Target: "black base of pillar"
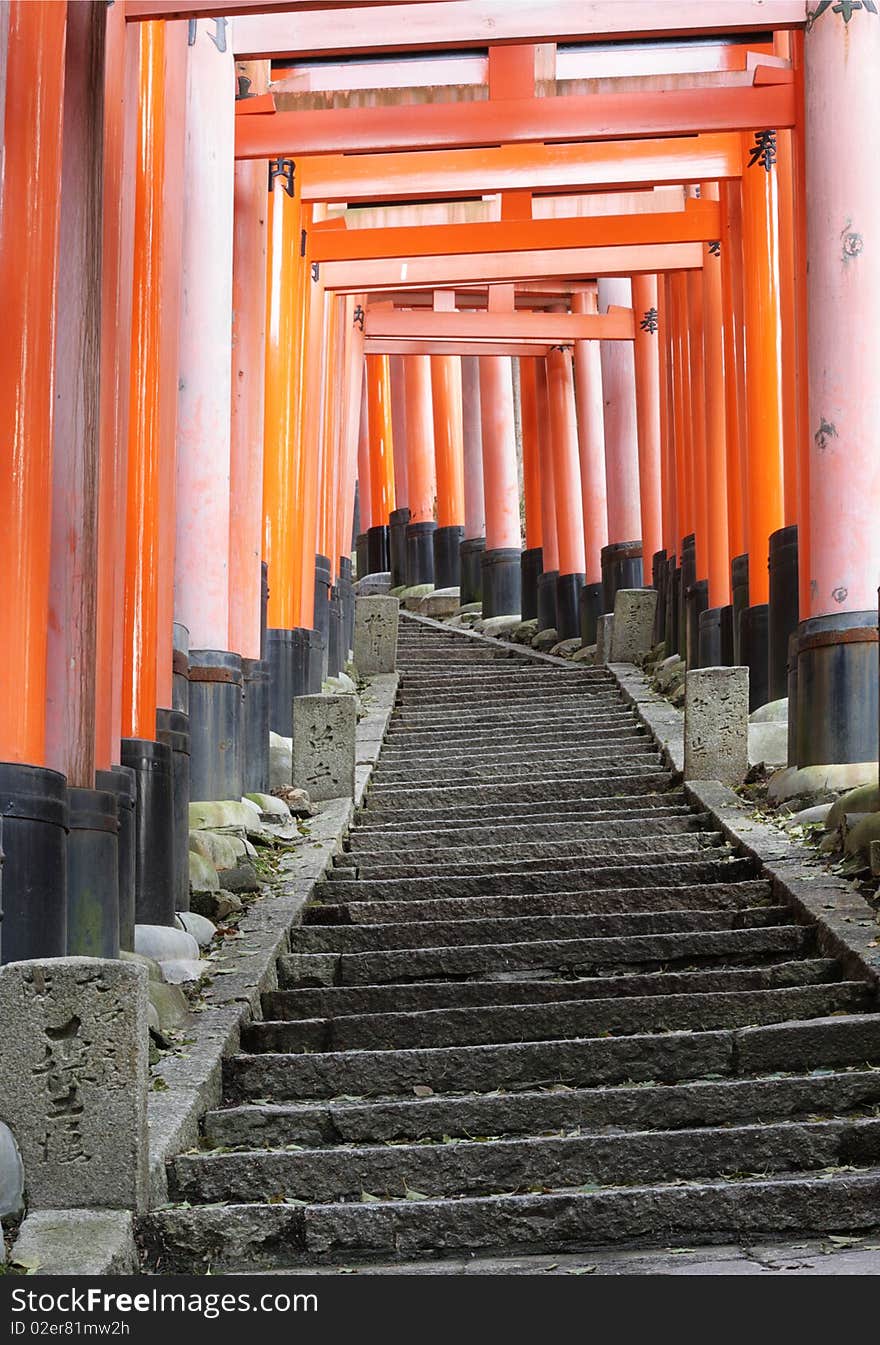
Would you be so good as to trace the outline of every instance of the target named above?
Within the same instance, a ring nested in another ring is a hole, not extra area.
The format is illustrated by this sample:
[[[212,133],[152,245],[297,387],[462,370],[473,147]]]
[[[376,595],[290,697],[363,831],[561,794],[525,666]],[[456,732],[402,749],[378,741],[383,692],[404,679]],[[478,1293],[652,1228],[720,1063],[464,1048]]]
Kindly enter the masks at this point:
[[[521,551],[517,548],[497,548],[483,552],[481,560],[482,584],[482,614],[484,618],[498,616],[520,615],[521,601]]]
[[[709,608],[699,614],[698,666],[702,668],[712,667],[731,666],[733,662],[732,619],[732,606],[728,605],[723,607]]]
[[[3,875],[3,909],[0,927],[0,962],[65,956],[67,932],[67,841],[68,809],[65,776],[41,767],[0,762],[0,813],[2,817]]]
[[[367,568],[366,573],[371,574],[388,572],[390,567],[390,535],[388,525],[377,525],[368,529],[367,536]]]
[[[798,565],[798,529],[795,524],[775,531],[769,538],[769,589],[768,658],[769,700],[775,700],[787,696],[788,662],[788,639],[797,629],[799,616]]]
[[[410,510],[404,507],[393,511],[389,517],[389,565],[392,589],[406,584],[406,529],[410,519]]]
[[[317,552],[315,559],[315,577],[313,627],[320,632],[323,643],[323,656],[322,679],[328,675],[330,611],[330,599],[332,580],[331,564],[329,558]]]
[[[261,562],[261,621],[260,660],[267,660],[267,644],[266,640],[269,592],[268,577],[268,562]]]
[[[67,955],[109,959],[117,958],[119,954],[118,817],[116,795],[111,791],[71,787],[68,791],[69,825],[67,844],[68,907],[67,930]]]
[[[460,586],[460,548],[463,537],[463,527],[459,525],[450,525],[437,528],[433,535],[434,569],[434,583],[436,588],[441,589]]]
[[[749,607],[749,558],[746,553],[731,559],[731,585],[733,616],[733,635],[734,665],[742,666],[744,662],[741,655],[741,641],[740,626],[742,613]]]
[[[603,614],[603,586],[601,581],[584,585],[579,594],[579,629],[582,645],[588,647],[596,644],[597,640],[598,617]]]
[[[462,606],[477,602],[482,602],[483,587],[482,570],[482,559],[485,552],[485,537],[463,539],[460,545],[460,602]]]
[[[173,624],[172,702],[173,708],[188,714],[189,708],[189,630],[180,623]]]
[[[556,591],[559,574],[558,569],[541,573],[538,578],[537,585],[537,612],[538,630],[556,629]]]
[[[354,606],[353,569],[350,557],[342,556],[339,561],[339,577],[337,582],[341,594],[343,621],[343,665],[348,662],[350,652],[353,646],[354,622]]]
[[[668,573],[667,554],[664,548],[652,554],[652,584],[658,595],[653,628],[653,640],[655,644],[664,640],[666,624],[667,584]]]
[[[190,657],[191,798],[196,801],[240,799],[242,792],[242,758],[241,740],[242,672],[240,655],[226,651],[210,650],[192,650]]]
[[[559,641],[580,638],[580,594],[584,587],[584,575],[580,573],[572,573],[558,576],[556,586],[556,598],[557,614],[556,627]]]
[[[368,543],[367,534],[361,533],[357,535],[355,547],[356,553],[356,578],[361,579],[369,572],[368,553]]]
[[[678,654],[687,661],[688,645],[687,620],[687,595],[690,588],[697,582],[696,561],[696,547],[694,533],[682,538],[679,571],[678,600]]]
[[[745,608],[740,617],[740,653],[742,664],[749,668],[749,705],[750,713],[766,704],[769,698],[768,683],[768,604],[760,604]]]
[[[408,523],[406,530],[406,585],[411,586],[423,584],[434,584],[434,560],[433,535],[437,526],[433,521]]]
[[[136,783],[134,771],[125,766],[114,766],[108,770],[96,772],[96,787],[100,790],[108,790],[116,795],[118,823],[117,868],[119,947],[123,950],[134,951],[135,899],[135,829]]]
[[[543,568],[543,552],[541,547],[525,549],[521,554],[520,562],[521,574],[521,615],[523,621],[536,619],[538,615],[538,580]]]
[[[173,832],[173,772],[171,748],[167,744],[141,739],[121,739],[122,764],[134,770],[136,786],[135,831],[135,923],[173,926],[175,922],[175,883]]]
[[[243,686],[242,761],[243,792],[269,792],[269,731],[270,667],[268,661],[242,658]]]
[[[809,619],[798,626],[797,693],[797,766],[859,762],[876,760],[878,750],[878,695],[877,610],[844,613]]]
[[[341,594],[337,585],[331,589],[329,613],[329,636],[327,654],[327,672],[329,677],[336,677],[341,671],[345,661],[343,653],[343,625],[342,602]]]
[[[308,628],[280,629],[268,628],[267,643],[269,658],[269,727],[272,732],[288,738],[292,738],[292,703],[295,695],[318,694],[321,688],[322,647],[320,633]]]
[[[188,911],[190,894],[188,848],[189,826],[189,806],[191,799],[191,771],[189,717],[178,711],[159,709],[157,713],[157,740],[168,745],[172,752],[172,776],[174,827],[175,906],[178,911]],[[242,729],[246,711],[242,706]],[[244,686],[244,694],[248,695],[248,687]],[[244,740],[242,736],[242,751],[244,751]]]
[[[601,563],[604,611],[613,614],[616,594],[619,589],[643,588],[642,544],[640,540],[611,543],[601,549]]]
[[[666,598],[666,622],[664,639],[667,658],[679,652],[679,609],[680,587],[680,569],[677,562],[677,558],[674,554],[667,561]]]
[[[794,767],[798,762],[798,655],[799,637],[797,631],[790,636],[788,651],[788,675],[787,680],[788,716],[787,764]]]
[[[686,658],[688,669],[701,667],[699,649],[700,615],[708,609],[708,580],[700,580],[690,586],[686,594]]]

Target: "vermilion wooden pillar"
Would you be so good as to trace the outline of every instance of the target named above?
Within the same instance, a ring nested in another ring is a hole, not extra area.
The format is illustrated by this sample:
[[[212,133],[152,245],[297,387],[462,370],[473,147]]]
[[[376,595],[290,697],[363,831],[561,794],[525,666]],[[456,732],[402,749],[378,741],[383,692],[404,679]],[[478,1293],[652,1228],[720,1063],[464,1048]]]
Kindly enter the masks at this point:
[[[372,524],[372,496],[370,466],[370,443],[366,378],[364,374],[361,393],[361,405],[358,440],[358,480],[359,486],[361,531],[365,536]]]
[[[724,370],[724,339],[720,242],[703,245],[703,334],[705,397],[706,484],[707,488],[706,545],[709,608],[725,606],[730,600],[730,556],[728,540],[728,517],[726,422],[726,404]],[[718,199],[718,185],[705,183],[702,189],[703,199]]]
[[[525,547],[521,559],[521,614],[524,620],[536,619],[538,614],[538,582],[542,567],[541,453],[538,420],[536,377],[537,359],[528,357],[518,359],[520,396],[525,526]]]
[[[639,484],[637,417],[636,412],[634,358],[631,342],[605,341],[600,343],[605,431],[606,478],[609,541],[602,555],[603,585],[605,611],[613,611],[614,597],[618,589],[642,586],[643,578]],[[609,306],[632,307],[631,283],[629,279],[610,278],[598,280],[599,310],[605,312]]]
[[[366,358],[366,377],[369,435],[371,498],[371,526],[368,533],[368,552],[369,572],[388,571],[390,562],[389,541],[389,517],[395,506],[394,489],[394,451],[392,435],[391,395],[389,357],[385,355],[371,355]]]
[[[634,359],[638,437],[641,531],[643,546],[643,571],[646,583],[653,574],[654,557],[662,550],[662,491],[660,425],[660,367],[659,350],[661,342],[657,276],[652,274],[633,277],[632,290],[635,326]]]
[[[479,356],[466,356],[461,359],[464,502],[464,533],[460,548],[460,598],[462,605],[481,600],[483,592],[482,577],[482,560],[486,547],[486,520],[484,487],[481,376],[481,366]],[[519,559],[517,555],[517,573],[519,568]]]
[[[482,562],[482,591],[483,615],[488,617],[519,614],[521,610],[521,559],[519,503],[512,368],[510,358],[503,356],[482,356],[479,360],[479,408],[482,448],[482,481],[485,494],[485,551]]]
[[[538,580],[538,629],[556,629],[556,594],[559,571],[559,558],[554,471],[554,453],[552,448],[547,359],[535,357],[535,372],[536,405],[540,455],[542,570]]]
[[[719,190],[722,218],[722,234],[720,252],[722,283],[722,313],[724,329],[725,433],[727,464],[728,529],[731,557],[741,556],[746,550],[744,484],[745,471],[745,390],[742,306],[741,188],[738,180],[720,184]]]
[[[315,610],[319,491],[321,452],[321,415],[324,362],[323,337],[325,326],[325,293],[319,267],[311,264],[308,211],[304,211],[307,232],[306,255],[299,263],[304,273],[304,304],[297,350],[302,369],[298,412],[301,441],[297,497],[300,501],[300,524],[297,535],[298,548],[295,572],[299,603],[297,624],[307,629],[318,629]]]
[[[389,562],[392,579],[392,587],[398,587],[406,584],[406,527],[410,519],[407,471],[407,433],[405,375],[404,360],[402,356],[391,356],[390,361],[391,402],[394,478],[394,496],[395,506],[389,517]]]
[[[557,630],[560,640],[576,638],[580,629],[580,592],[584,582],[584,542],[579,457],[571,347],[554,347],[547,358],[548,391],[556,509],[559,576],[557,582]]]
[[[685,656],[689,667],[699,667],[699,620],[708,603],[708,529],[707,522],[708,500],[706,426],[705,365],[703,339],[704,315],[703,277],[702,270],[686,271],[686,317],[688,334],[690,403],[689,416],[690,433],[688,438],[691,464],[691,493],[693,513],[693,549],[694,567],[692,573],[683,570],[682,600],[684,605]]]
[[[880,482],[877,427],[880,422],[880,345],[876,336],[880,307],[880,257],[873,242],[880,198],[876,168],[877,73],[880,68],[880,18],[868,9],[839,6],[816,15],[805,37],[807,280],[810,457],[809,470],[810,551],[801,561],[808,566],[810,607],[800,625],[797,671],[797,764],[877,760],[877,586],[880,573],[880,535],[877,528]]]
[[[581,635],[585,645],[595,644],[598,617],[604,610],[602,586],[601,556],[608,539],[604,417],[600,344],[594,341],[576,341],[574,345],[574,362],[585,556],[585,585],[581,605]],[[572,298],[572,311],[576,313],[598,313],[598,294],[594,286],[574,291]]]
[[[460,577],[459,547],[463,536],[464,499],[461,378],[461,365],[459,356],[431,356],[431,370],[437,503],[437,530],[433,538],[434,552],[435,584],[439,588],[458,586]]]
[[[406,582],[411,585],[434,582],[433,534],[436,529],[434,514],[435,478],[432,388],[430,356],[409,355],[404,358],[407,417],[407,440],[406,445],[410,516],[406,537]]]

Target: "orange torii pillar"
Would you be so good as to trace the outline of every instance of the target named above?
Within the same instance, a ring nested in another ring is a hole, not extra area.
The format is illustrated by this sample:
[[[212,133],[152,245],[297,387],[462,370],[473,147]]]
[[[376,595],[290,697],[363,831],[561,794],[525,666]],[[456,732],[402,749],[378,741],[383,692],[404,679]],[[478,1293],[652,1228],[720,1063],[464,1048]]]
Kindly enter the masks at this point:
[[[183,241],[183,292],[180,337],[180,388],[178,410],[177,520],[175,568],[175,617],[190,633],[189,665],[192,793],[194,800],[240,799],[242,791],[241,715],[242,673],[240,654],[230,648],[229,604],[231,340],[234,173],[234,64],[231,50],[218,48],[213,19],[190,25],[186,119],[185,194]]]
[[[768,623],[769,619],[769,537],[783,526],[783,404],[780,259],[776,133],[769,130],[743,137],[743,175],[742,179],[744,307],[747,379],[746,388],[749,605],[740,616],[740,659],[750,670],[750,709],[755,710],[769,699]]]
[[[482,445],[481,500],[485,507],[485,547],[481,561],[482,612],[484,617],[520,615],[521,601],[521,543],[513,383],[513,372],[510,358],[505,356],[481,356],[479,360],[479,379],[476,399],[480,417],[479,433]],[[466,400],[472,396],[466,389]]]
[[[585,581],[580,600],[580,631],[583,644],[589,646],[596,643],[598,618],[604,611],[601,569],[601,554],[608,541],[604,418],[601,363],[599,344],[594,341],[576,341],[574,345],[574,363],[585,557]],[[572,296],[572,311],[576,313],[597,313],[598,297],[596,286],[575,291]]]
[[[552,444],[547,358],[535,358],[535,374],[536,404],[540,460],[542,567],[537,586],[538,608],[537,614],[538,630],[557,629],[557,582],[559,575],[559,556],[557,530],[556,496],[554,477],[554,456]]]
[[[655,638],[660,638],[660,631],[665,631],[665,605],[661,598],[665,597],[666,555],[662,545],[662,499],[660,385],[661,307],[657,275],[639,275],[632,278],[632,291],[635,326],[633,345],[637,414],[641,531],[643,550],[643,575],[648,572],[658,597],[655,619]]]
[[[352,551],[355,545],[353,528],[357,486],[359,425],[361,414],[364,371],[363,295],[350,295],[345,298],[342,322],[347,334],[344,339],[342,453],[340,468],[340,485],[337,501],[337,535],[339,575],[338,583],[342,607],[342,647],[343,663],[347,660],[353,645],[354,621],[354,603]]]
[[[461,363],[458,355],[431,356],[431,370],[437,505],[437,529],[433,537],[434,559],[434,580],[436,588],[458,587],[460,580],[460,544],[463,536],[464,501],[462,403]]]
[[[404,357],[394,355],[390,360],[391,405],[395,507],[389,516],[389,561],[392,588],[406,585],[406,527],[410,520],[408,478],[406,398]]]
[[[877,651],[877,587],[880,574],[880,457],[876,437],[880,416],[880,343],[876,340],[880,300],[880,257],[871,242],[880,205],[876,163],[876,136],[860,131],[876,124],[877,72],[880,67],[880,18],[863,6],[857,12],[840,6],[817,15],[805,36],[807,275],[809,363],[809,554],[805,555],[810,603],[798,630],[796,765],[876,761],[878,724]],[[852,136],[841,136],[840,127],[859,128]]]
[[[571,346],[554,346],[547,357],[547,368],[551,445],[556,503],[558,561],[556,629],[560,640],[574,639],[580,633],[580,593],[584,583],[585,565],[578,436]]]
[[[64,777],[46,767],[46,660],[49,601],[53,439],[53,335],[56,298],[62,162],[61,110],[64,86],[66,3],[35,4],[14,0],[8,10],[3,195],[0,223],[0,284],[7,327],[0,349],[0,452],[3,472],[0,505],[5,558],[0,624],[4,654],[0,698],[0,805],[3,814],[4,886],[1,961],[60,956],[66,953],[66,839],[67,805]]]
[[[616,592],[620,589],[641,587],[643,582],[643,562],[640,509],[638,444],[633,343],[622,341],[601,341],[600,346],[603,392],[608,530],[609,541],[601,555],[604,610],[613,613]],[[599,310],[604,313],[610,305],[632,308],[631,281],[625,278],[607,278],[598,281]]]
[[[481,381],[481,364],[478,356],[464,356],[461,360],[464,488],[464,535],[460,548],[460,605],[483,601],[482,559],[486,546],[486,520],[483,473],[483,447]]]
[[[684,619],[684,643],[683,654],[689,668],[699,667],[699,618],[708,605],[707,554],[707,507],[708,493],[707,476],[705,368],[703,338],[703,270],[690,270],[685,273],[686,317],[688,331],[690,404],[689,409],[689,439],[692,505],[693,509],[693,549],[683,549],[681,602]],[[688,188],[688,196],[697,197],[698,187]]]
[[[537,360],[530,357],[518,359],[519,371],[523,466],[523,484],[525,519],[525,546],[521,558],[521,599],[520,610],[523,621],[538,619],[538,582],[543,563],[541,496],[541,464],[537,401],[536,372]]]
[[[361,579],[369,572],[367,550],[367,536],[371,523],[370,443],[366,378],[365,370],[362,383],[357,452],[357,480],[356,487],[357,495],[354,525],[356,529],[357,578]]]
[[[370,508],[371,524],[367,532],[367,573],[381,573],[389,571],[390,562],[389,539],[389,519],[394,507],[394,481],[390,368],[388,355],[368,355],[365,362],[369,435]]]
[[[300,445],[296,497],[300,503],[300,525],[297,531],[294,578],[300,624],[309,633],[308,690],[315,695],[319,692],[328,667],[329,602],[331,579],[331,562],[318,548],[324,543],[322,518],[321,475],[324,452],[324,387],[328,364],[326,348],[327,322],[327,301],[319,264],[311,262],[309,235],[307,228],[305,257],[297,262],[305,272],[305,303],[296,357],[301,369],[299,404],[295,409],[299,427]]]
[[[406,585],[434,584],[433,535],[437,527],[434,515],[435,501],[435,475],[432,388],[430,355],[410,355],[404,357],[407,425],[406,451],[410,517],[406,533]]]
[[[243,685],[243,784],[245,791],[265,792],[269,787],[269,664],[266,658],[262,605],[263,472],[267,287],[267,163],[258,160],[236,162],[234,188],[232,322],[232,397],[231,406],[229,626],[231,647],[241,654]],[[267,63],[249,65],[254,93],[263,92]]]

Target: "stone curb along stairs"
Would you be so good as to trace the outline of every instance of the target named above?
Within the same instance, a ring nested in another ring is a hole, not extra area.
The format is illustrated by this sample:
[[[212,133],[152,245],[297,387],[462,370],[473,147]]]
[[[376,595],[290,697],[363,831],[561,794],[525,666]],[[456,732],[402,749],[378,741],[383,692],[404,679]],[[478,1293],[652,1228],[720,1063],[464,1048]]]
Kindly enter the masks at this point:
[[[400,692],[362,810],[290,937],[277,979],[223,1070],[223,1106],[210,1105],[201,1146],[169,1163],[169,1204],[140,1220],[145,1269],[156,1272],[262,1270],[487,1253],[534,1253],[624,1242],[720,1242],[868,1229],[880,1223],[880,1027],[874,913],[844,885],[811,869],[797,844],[751,818],[732,792],[712,782],[682,787],[675,764],[681,733],[632,667],[589,668],[419,617],[405,617],[400,627]],[[645,731],[653,720],[666,746]]]

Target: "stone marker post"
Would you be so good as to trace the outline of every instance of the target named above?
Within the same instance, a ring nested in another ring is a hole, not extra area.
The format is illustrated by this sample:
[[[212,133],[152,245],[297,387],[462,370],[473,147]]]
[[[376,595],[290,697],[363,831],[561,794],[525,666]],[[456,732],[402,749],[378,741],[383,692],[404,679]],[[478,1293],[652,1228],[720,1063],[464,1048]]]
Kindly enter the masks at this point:
[[[314,802],[354,796],[355,784],[356,708],[355,697],[351,695],[311,695],[294,697],[293,705],[292,785],[306,789]]]
[[[653,627],[658,595],[654,589],[619,589],[615,597],[614,617],[608,661],[612,663],[637,663],[652,649]]]
[[[746,666],[695,669],[687,673],[685,699],[684,749],[684,780],[717,780],[730,785],[740,785],[748,772],[749,675]]]
[[[353,660],[359,674],[364,676],[395,671],[399,612],[398,598],[387,596],[358,597],[355,601],[355,620]]]
[[[87,1208],[145,1210],[148,1192],[147,1086],[148,1080],[148,997],[146,968],[133,963],[78,957],[9,963],[0,969],[0,1118],[11,1130],[21,1154],[29,1210]]]
[[[605,664],[609,661],[612,641],[614,618],[613,614],[603,614],[598,617],[597,624],[597,636],[595,662],[596,666]]]

